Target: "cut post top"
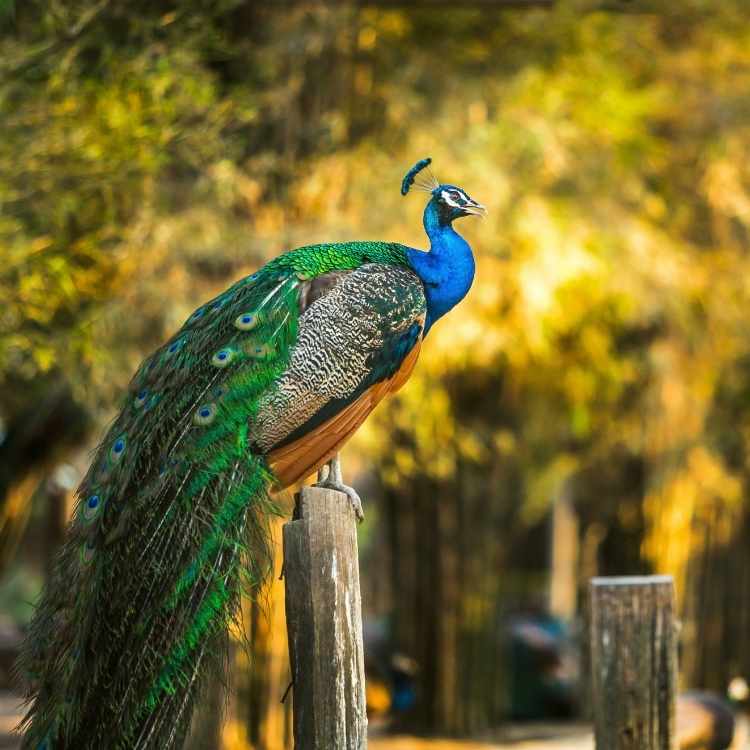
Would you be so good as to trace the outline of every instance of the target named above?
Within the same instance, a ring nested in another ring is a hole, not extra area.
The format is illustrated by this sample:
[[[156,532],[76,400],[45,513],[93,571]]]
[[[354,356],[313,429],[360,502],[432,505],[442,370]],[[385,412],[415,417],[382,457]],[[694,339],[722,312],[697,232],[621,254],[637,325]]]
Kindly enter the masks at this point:
[[[669,584],[673,584],[673,577],[669,575],[653,575],[651,576],[624,576],[602,577],[595,577],[590,579],[590,583],[591,587],[611,586],[640,586]]]
[[[347,519],[350,514],[356,522],[356,517],[350,501],[346,494],[337,490],[313,486],[304,486],[295,496],[295,509],[292,521],[310,519],[312,515],[323,512],[328,514],[332,512],[336,515],[343,514]]]

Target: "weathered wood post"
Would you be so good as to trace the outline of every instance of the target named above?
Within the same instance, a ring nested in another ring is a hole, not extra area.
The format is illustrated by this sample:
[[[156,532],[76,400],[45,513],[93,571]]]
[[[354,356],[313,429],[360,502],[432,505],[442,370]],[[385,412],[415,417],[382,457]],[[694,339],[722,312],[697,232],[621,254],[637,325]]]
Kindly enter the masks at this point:
[[[591,683],[595,731],[596,750],[675,750],[675,701],[677,685],[677,661],[674,613],[674,588],[671,576],[597,578],[591,579],[590,624],[592,678]]]
[[[284,525],[283,536],[287,626],[293,683],[294,750],[364,750],[367,746],[367,725],[361,608],[356,521],[349,499],[343,493],[309,486],[301,491],[294,520]]]

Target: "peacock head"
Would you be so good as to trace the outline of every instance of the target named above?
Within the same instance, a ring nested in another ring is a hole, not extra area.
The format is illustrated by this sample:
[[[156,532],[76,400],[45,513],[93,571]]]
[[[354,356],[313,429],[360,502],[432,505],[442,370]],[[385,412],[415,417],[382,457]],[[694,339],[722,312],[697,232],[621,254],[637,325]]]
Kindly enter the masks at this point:
[[[441,225],[447,225],[456,219],[469,215],[486,216],[486,210],[484,206],[473,199],[460,187],[450,184],[440,183],[428,168],[432,158],[425,158],[416,163],[405,176],[402,182],[401,191],[402,195],[406,195],[413,184],[420,190],[428,193],[432,196],[426,210],[435,212]],[[427,168],[427,175],[415,183],[415,179],[418,173]]]

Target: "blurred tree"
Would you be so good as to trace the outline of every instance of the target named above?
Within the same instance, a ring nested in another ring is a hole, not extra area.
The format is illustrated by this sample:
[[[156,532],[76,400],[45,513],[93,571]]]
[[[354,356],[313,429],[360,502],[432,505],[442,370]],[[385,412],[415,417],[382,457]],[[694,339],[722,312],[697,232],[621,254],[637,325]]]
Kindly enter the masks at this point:
[[[431,332],[415,379],[396,402],[381,411],[352,449],[354,462],[375,473],[371,527],[362,539],[373,614],[391,616],[393,646],[420,662],[417,722],[430,730],[467,731],[496,723],[508,712],[502,636],[509,612],[542,605],[547,579],[549,513],[554,498],[565,485],[580,520],[579,575],[656,571],[675,574],[685,615],[685,672],[687,683],[721,688],[734,673],[750,674],[750,655],[741,636],[750,621],[747,554],[750,349],[747,326],[750,224],[750,28],[744,0],[634,0],[628,3],[570,0],[531,9],[379,3],[348,4],[114,0],[29,1],[0,14],[0,249],[0,415],[9,426],[38,423],[40,394],[68,388],[67,402],[103,424],[141,356],[171,332],[199,301],[280,250],[315,240],[372,236],[422,243],[418,200],[401,201],[396,188],[404,165],[429,152],[441,177],[458,182],[491,207],[488,223],[463,227],[480,253],[476,286],[458,314]],[[279,677],[279,650],[254,614],[251,628],[273,657],[268,685],[240,677],[238,699],[268,706]],[[281,743],[233,703],[232,714],[243,717],[226,746]],[[52,464],[87,439],[76,417],[48,436]],[[20,484],[20,470],[1,481]]]

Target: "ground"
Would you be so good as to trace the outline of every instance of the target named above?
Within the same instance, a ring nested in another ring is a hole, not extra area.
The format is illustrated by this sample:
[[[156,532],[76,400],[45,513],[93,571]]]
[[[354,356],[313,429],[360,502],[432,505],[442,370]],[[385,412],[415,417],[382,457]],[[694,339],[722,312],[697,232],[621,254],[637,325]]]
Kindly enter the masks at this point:
[[[533,750],[593,750],[593,743],[590,732],[585,725],[528,724],[520,726],[511,726],[482,740],[423,739],[407,736],[374,736],[369,739],[369,750]],[[20,718],[17,696],[7,693],[0,693],[0,750],[16,750],[19,746],[18,737],[13,734],[13,727],[17,725]],[[745,742],[736,750],[750,750],[750,743]]]
[[[533,748],[537,750],[591,750],[593,746],[586,728],[582,726],[528,725],[523,727],[512,727],[485,741],[461,741],[446,739],[420,739],[406,736],[384,737],[371,737],[368,750],[507,750],[525,750]],[[0,750],[15,750],[19,747],[18,737],[13,735],[13,727],[17,725],[20,718],[17,696],[7,693],[0,693]]]
[[[419,739],[407,736],[381,737],[372,737],[369,742],[369,750],[507,750],[532,750],[593,750],[593,743],[590,732],[585,725],[577,725],[533,724],[535,725],[512,726],[485,739],[473,741],[463,741],[448,739]]]

